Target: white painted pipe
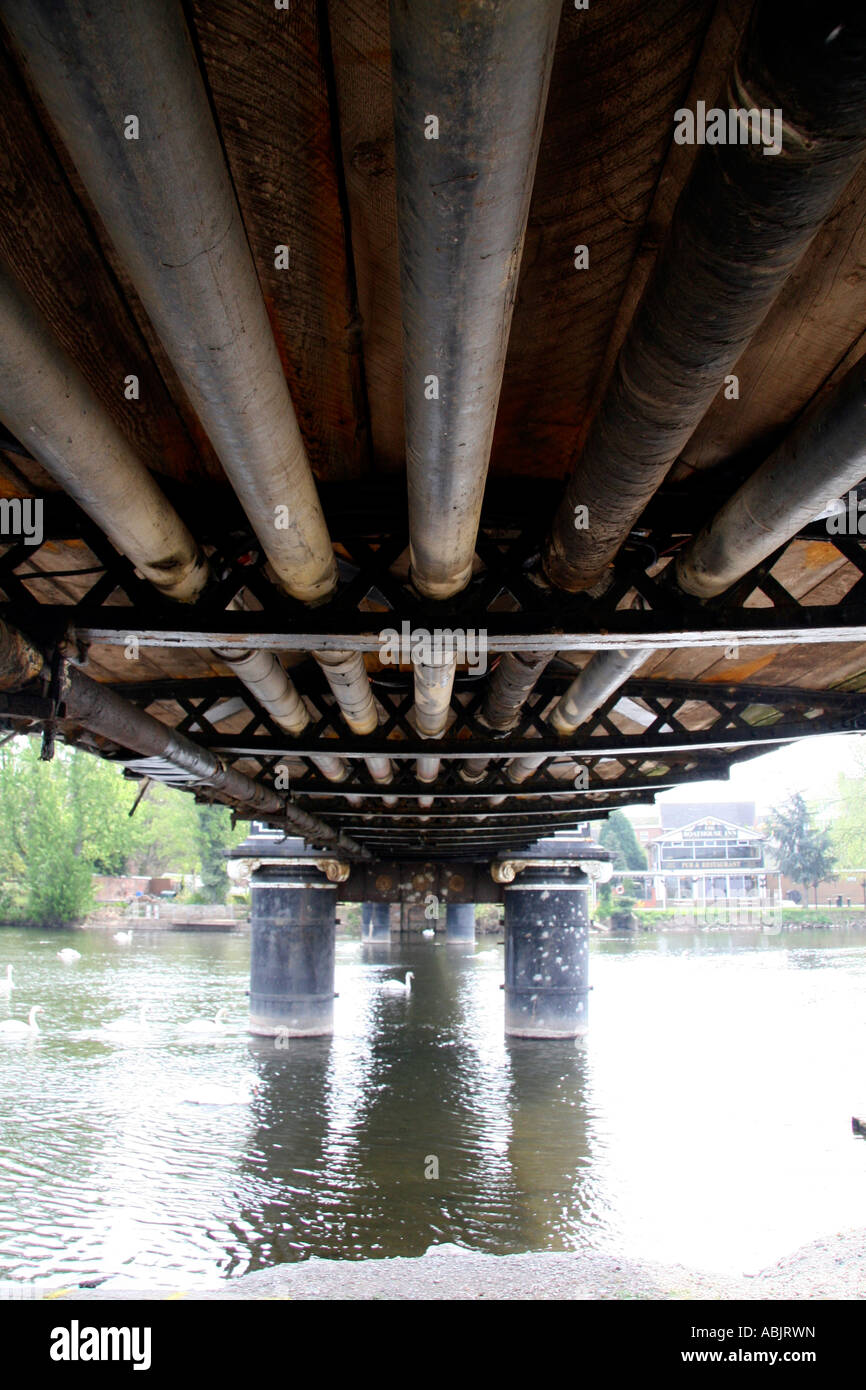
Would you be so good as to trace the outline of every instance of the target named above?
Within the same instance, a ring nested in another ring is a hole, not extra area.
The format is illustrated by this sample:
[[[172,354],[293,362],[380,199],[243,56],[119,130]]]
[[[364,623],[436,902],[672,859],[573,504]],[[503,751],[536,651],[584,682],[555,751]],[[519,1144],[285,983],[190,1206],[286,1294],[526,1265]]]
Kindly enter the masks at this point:
[[[0,419],[150,583],[169,598],[190,602],[199,595],[208,579],[208,566],[190,532],[68,355],[51,333],[34,304],[0,262]]]
[[[237,201],[181,4],[170,0],[2,0],[2,15],[23,55],[27,69],[69,153],[184,388],[227,473],[281,585],[296,598],[312,602],[329,598],[337,584],[335,557],[271,328]]]
[[[360,652],[323,650],[312,653],[323,672],[346,722],[353,732],[364,735],[374,732],[378,726],[378,715],[363,657]],[[365,761],[372,777],[378,782],[389,783],[393,775],[390,759],[385,756],[370,755]]]

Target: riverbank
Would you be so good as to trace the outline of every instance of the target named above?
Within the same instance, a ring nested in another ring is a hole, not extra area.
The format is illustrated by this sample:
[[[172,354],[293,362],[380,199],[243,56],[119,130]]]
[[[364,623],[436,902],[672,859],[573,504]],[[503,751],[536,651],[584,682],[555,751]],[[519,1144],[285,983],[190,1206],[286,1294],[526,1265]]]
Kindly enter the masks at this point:
[[[763,1270],[737,1278],[691,1268],[582,1252],[544,1252],[498,1256],[469,1251],[453,1245],[433,1247],[423,1257],[356,1261],[309,1260],[251,1273],[210,1288],[150,1290],[110,1288],[52,1290],[51,1298],[114,1300],[134,1299],[277,1300],[323,1301],[336,1300],[703,1300],[860,1300],[866,1297],[866,1229],[828,1237],[811,1243]]]

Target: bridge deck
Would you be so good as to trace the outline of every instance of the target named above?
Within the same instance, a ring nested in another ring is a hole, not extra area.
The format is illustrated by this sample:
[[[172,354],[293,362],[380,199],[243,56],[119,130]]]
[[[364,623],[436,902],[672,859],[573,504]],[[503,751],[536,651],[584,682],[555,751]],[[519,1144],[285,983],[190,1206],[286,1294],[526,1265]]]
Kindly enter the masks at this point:
[[[297,0],[286,11],[238,0],[192,0],[193,39],[265,304],[338,561],[340,585],[329,602],[312,607],[282,590],[214,448],[63,137],[58,133],[17,27],[16,3],[0,5],[11,31],[0,46],[0,256],[129,444],[158,482],[210,561],[212,582],[195,603],[176,605],[158,594],[46,468],[34,438],[0,435],[0,498],[44,498],[44,538],[0,536],[0,589],[4,620],[33,639],[46,656],[45,679],[0,695],[5,728],[39,729],[52,719],[60,735],[125,762],[135,775],[170,776],[170,770],[74,718],[47,679],[55,652],[86,661],[85,672],[269,788],[283,770],[294,804],[375,853],[489,857],[691,780],[725,775],[732,763],[804,734],[863,728],[866,705],[866,553],[859,534],[830,534],[822,521],[803,526],[717,598],[702,602],[676,590],[674,557],[785,438],[809,406],[826,399],[863,353],[866,322],[866,166],[855,168],[733,367],[740,395],[728,400],[722,385],[621,544],[606,592],[567,593],[546,581],[540,560],[557,503],[612,381],[617,358],[701,148],[674,142],[674,111],[716,101],[754,8],[747,0],[614,0],[561,11],[471,581],[442,603],[423,596],[410,582],[398,186],[387,0]],[[382,660],[383,631],[483,633],[482,657],[459,662],[447,728],[431,739],[418,736],[411,659]],[[556,702],[595,653],[628,644],[645,651],[645,660],[568,734],[548,722]],[[215,651],[275,650],[308,709],[307,727],[289,734]],[[348,729],[315,650],[362,651],[380,721],[374,733]],[[482,712],[493,669],[507,652],[553,654],[508,732],[491,728]],[[520,784],[508,776],[508,759],[539,754],[548,759]],[[345,759],[349,775],[334,782],[312,759],[323,751]],[[436,781],[419,779],[416,758],[441,758]],[[391,782],[375,778],[364,758],[391,758]],[[487,761],[476,781],[463,778],[467,756]],[[196,794],[247,805],[198,780]],[[575,246],[588,246],[588,269],[575,268]],[[130,375],[139,378],[137,399],[123,391]],[[280,245],[288,246],[288,268],[275,265]],[[8,417],[0,369],[0,422]]]

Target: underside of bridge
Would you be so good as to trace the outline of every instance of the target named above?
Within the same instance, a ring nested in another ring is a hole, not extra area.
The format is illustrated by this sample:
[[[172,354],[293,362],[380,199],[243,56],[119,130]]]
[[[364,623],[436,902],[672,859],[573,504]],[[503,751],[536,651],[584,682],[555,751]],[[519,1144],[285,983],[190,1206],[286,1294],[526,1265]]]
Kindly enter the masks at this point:
[[[0,494],[2,498],[0,719],[6,732],[43,732],[121,762],[133,778],[168,781],[357,864],[397,859],[488,864],[684,782],[726,777],[732,764],[806,735],[866,728],[866,548],[858,525],[866,464],[866,18],[859,2],[804,4],[794,24],[781,0],[591,0],[297,0],[271,6],[247,0],[0,0]]]

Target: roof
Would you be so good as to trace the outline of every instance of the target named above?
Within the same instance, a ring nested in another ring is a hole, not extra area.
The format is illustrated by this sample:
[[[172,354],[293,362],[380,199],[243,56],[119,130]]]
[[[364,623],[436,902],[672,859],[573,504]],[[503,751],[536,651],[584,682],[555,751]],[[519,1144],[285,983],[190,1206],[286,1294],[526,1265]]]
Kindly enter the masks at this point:
[[[746,828],[753,828],[755,824],[755,803],[748,801],[720,802],[681,803],[665,802],[660,805],[663,831],[688,826],[708,817],[717,819],[734,826]]]

